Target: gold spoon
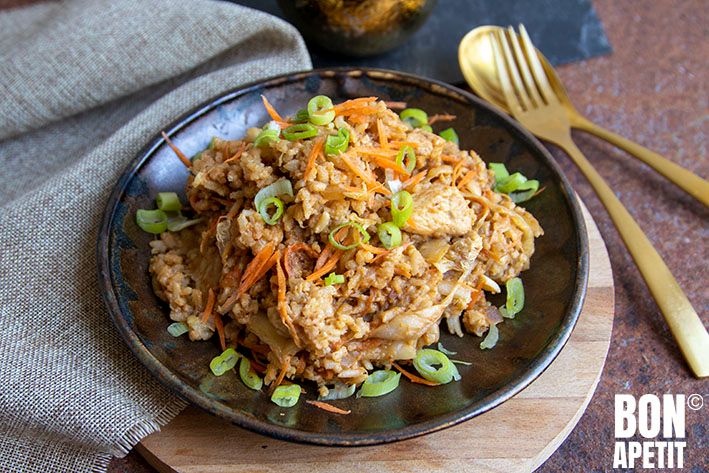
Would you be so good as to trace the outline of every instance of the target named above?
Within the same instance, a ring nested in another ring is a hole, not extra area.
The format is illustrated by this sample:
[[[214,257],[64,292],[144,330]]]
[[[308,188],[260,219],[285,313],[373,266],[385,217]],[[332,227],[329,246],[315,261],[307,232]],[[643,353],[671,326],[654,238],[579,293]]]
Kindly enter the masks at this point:
[[[583,116],[572,104],[557,74],[549,62],[536,48],[550,85],[567,115],[571,127],[588,132],[626,151],[651,167],[705,205],[709,207],[709,182],[658,154],[644,147],[593,123]],[[462,40],[459,46],[459,64],[467,83],[477,95],[509,113],[497,74],[490,38],[490,34],[502,29],[496,26],[481,26],[470,31]]]

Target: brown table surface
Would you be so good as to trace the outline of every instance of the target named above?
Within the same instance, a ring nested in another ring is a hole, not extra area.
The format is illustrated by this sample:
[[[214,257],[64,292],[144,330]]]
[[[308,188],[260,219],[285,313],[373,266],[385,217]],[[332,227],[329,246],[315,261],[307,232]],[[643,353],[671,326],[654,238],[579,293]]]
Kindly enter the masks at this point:
[[[709,129],[709,98],[706,85],[709,78],[709,15],[706,0],[593,0],[614,50],[612,55],[561,67],[559,72],[576,106],[592,120],[648,147],[706,178],[709,174],[706,133]],[[616,291],[616,317],[609,354],[597,392],[574,432],[537,472],[603,472],[612,470],[614,438],[614,395],[619,393],[646,394],[709,394],[706,382],[695,380],[684,363],[659,311],[606,213],[586,181],[566,156],[554,149],[553,153],[596,220],[606,242],[613,266]],[[576,133],[577,143],[626,205],[658,249],[706,325],[709,311],[709,291],[707,273],[709,225],[709,211],[651,170],[613,147],[581,133]],[[687,410],[687,450],[684,472],[708,473],[709,443],[707,406],[698,411]],[[125,458],[112,460],[108,472],[154,473],[153,469],[135,452]],[[32,0],[1,0],[0,7],[31,3]],[[514,449],[514,439],[500,439],[509,442]]]

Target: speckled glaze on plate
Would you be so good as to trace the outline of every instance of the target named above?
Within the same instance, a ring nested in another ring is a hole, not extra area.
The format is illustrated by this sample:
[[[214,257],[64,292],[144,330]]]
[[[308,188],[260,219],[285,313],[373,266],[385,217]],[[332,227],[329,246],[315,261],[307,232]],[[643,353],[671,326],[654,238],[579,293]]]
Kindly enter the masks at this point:
[[[402,381],[398,390],[378,398],[351,398],[332,403],[353,412],[349,415],[332,415],[302,401],[315,398],[315,387],[306,385],[307,392],[296,407],[285,409],[271,403],[266,393],[248,390],[233,372],[216,378],[209,371],[208,362],[220,352],[217,342],[190,342],[186,337],[174,338],[167,333],[169,308],[153,294],[148,268],[150,235],[141,231],[133,221],[137,208],[153,208],[157,191],[176,191],[184,198],[184,187],[188,172],[158,134],[128,166],[109,198],[98,239],[99,277],[103,295],[115,325],[135,355],[163,383],[185,400],[242,427],[281,439],[336,446],[370,445],[400,440],[439,430],[479,415],[510,398],[531,383],[551,363],[567,341],[579,315],[585,293],[588,274],[588,245],[582,215],[570,186],[545,148],[531,135],[505,115],[470,94],[446,84],[398,72],[369,69],[335,69],[289,74],[239,88],[213,99],[164,128],[186,155],[193,155],[205,148],[213,135],[228,139],[241,138],[247,129],[269,120],[260,100],[261,93],[284,115],[292,115],[314,95],[326,94],[336,102],[360,96],[377,96],[385,100],[404,101],[429,113],[453,113],[458,119],[442,127],[454,126],[458,132],[462,148],[476,150],[484,161],[504,162],[509,168],[541,181],[546,190],[525,204],[540,222],[546,234],[538,239],[530,269],[522,274],[526,293],[525,309],[515,318],[500,325],[500,341],[493,350],[479,350],[480,339],[471,335],[460,338],[442,332],[441,341],[447,349],[459,352],[454,358],[473,362],[472,366],[461,366],[462,381],[433,388]],[[499,306],[503,299],[492,299]]]

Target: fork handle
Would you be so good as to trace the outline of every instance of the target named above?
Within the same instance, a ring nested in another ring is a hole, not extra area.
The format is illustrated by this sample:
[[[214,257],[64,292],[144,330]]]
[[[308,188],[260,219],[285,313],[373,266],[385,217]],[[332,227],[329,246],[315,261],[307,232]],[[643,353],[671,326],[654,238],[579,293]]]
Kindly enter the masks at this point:
[[[556,143],[567,152],[591,184],[606,209],[636,264],[691,369],[698,378],[709,376],[709,335],[702,322],[665,263],[635,220],[615,195],[613,191],[574,143],[569,135],[567,140]]]
[[[648,165],[706,206],[709,206],[709,182],[681,166],[646,148],[611,131],[597,125],[583,117],[579,117],[573,124],[574,128],[590,133],[622,149]]]

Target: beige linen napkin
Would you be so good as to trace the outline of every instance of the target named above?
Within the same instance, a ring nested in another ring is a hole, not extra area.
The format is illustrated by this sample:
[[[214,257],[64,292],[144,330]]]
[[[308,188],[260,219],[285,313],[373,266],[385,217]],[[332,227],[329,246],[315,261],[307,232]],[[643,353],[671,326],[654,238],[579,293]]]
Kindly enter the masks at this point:
[[[108,195],[125,165],[153,135],[177,116],[226,89],[272,75],[310,68],[310,60],[301,38],[291,26],[273,17],[224,2],[201,0],[67,0],[0,12],[0,317],[0,472],[104,472],[112,455],[122,456],[141,438],[168,422],[184,405],[150,376],[124,345],[106,313],[97,284],[95,247],[98,225]]]

